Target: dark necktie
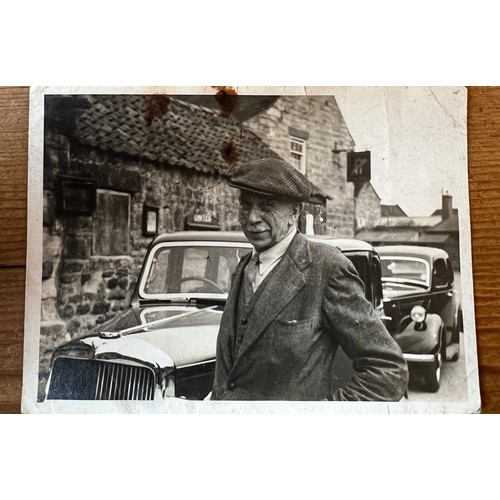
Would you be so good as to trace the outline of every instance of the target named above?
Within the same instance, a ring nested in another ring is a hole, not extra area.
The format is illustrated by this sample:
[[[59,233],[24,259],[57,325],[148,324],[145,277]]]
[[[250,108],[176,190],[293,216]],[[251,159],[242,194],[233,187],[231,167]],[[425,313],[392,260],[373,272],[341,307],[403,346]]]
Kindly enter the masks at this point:
[[[246,303],[250,300],[254,293],[253,286],[255,282],[256,276],[259,269],[259,254],[256,252],[246,266],[244,272],[244,279],[245,293]]]

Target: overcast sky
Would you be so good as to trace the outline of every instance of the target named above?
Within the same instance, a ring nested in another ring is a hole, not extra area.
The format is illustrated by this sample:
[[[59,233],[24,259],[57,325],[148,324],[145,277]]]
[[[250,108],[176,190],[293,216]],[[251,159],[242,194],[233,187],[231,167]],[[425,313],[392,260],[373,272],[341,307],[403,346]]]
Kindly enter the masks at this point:
[[[409,216],[429,216],[436,209],[441,207],[441,190],[452,195],[454,208],[463,207],[467,200],[466,152],[466,89],[458,87],[336,87],[334,93],[339,106],[356,145],[355,151],[371,150],[372,184],[384,204],[398,204]]]

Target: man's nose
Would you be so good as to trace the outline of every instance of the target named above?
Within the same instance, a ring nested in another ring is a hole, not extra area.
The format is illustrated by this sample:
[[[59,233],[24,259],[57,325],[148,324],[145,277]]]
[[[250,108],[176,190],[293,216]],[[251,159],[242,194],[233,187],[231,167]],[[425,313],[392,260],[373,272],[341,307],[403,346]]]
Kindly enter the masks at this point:
[[[252,224],[254,224],[258,223],[262,221],[261,210],[256,207],[254,207],[250,209],[248,216],[248,222]]]

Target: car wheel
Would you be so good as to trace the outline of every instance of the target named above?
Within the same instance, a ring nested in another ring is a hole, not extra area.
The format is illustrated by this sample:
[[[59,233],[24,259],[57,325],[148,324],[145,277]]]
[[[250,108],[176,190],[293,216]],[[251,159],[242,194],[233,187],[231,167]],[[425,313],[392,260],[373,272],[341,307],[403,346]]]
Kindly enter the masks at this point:
[[[458,315],[457,325],[455,330],[452,336],[452,346],[456,346],[456,350],[450,358],[449,361],[455,362],[459,360],[460,354],[460,334],[463,330],[463,320],[462,311],[460,308]]]
[[[440,351],[435,357],[435,360],[427,366],[425,367],[424,376],[425,389],[430,392],[437,392],[440,387],[441,378],[442,360],[442,356]]]
[[[448,361],[447,352],[447,343],[446,332],[445,328],[442,328],[441,333],[441,351],[442,360],[443,362]]]
[[[452,357],[449,358],[449,361],[454,362],[458,361],[458,360],[460,356],[460,341],[458,340],[459,341],[455,344],[453,344],[451,345],[456,346],[456,349],[452,356]]]

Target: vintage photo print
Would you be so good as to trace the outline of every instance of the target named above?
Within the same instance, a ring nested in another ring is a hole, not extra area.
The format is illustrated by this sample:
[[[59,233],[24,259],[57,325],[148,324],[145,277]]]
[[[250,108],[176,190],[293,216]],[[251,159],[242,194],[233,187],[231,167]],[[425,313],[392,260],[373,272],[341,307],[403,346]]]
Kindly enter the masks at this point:
[[[342,87],[64,88],[31,88],[30,117],[28,228],[23,413],[123,413],[127,412],[274,413],[467,413],[480,411],[473,297],[467,167],[466,89],[461,87]]]

